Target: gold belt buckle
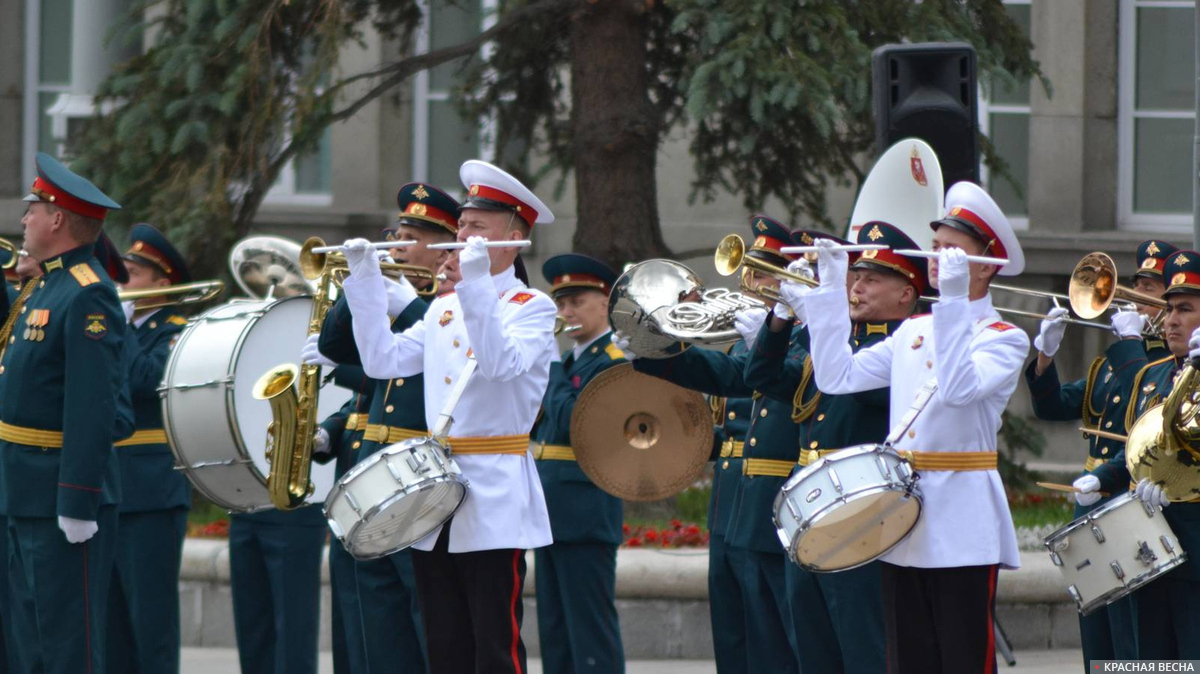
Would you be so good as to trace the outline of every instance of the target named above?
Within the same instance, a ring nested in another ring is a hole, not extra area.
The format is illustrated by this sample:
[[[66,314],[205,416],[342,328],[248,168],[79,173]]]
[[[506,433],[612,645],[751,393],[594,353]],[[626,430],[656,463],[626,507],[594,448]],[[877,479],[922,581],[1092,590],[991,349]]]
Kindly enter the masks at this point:
[[[544,442],[536,443],[533,453],[535,460],[539,460],[543,458],[545,446],[546,446]]]
[[[721,444],[720,455],[721,458],[727,458],[731,456],[733,452],[733,439],[727,439]]]

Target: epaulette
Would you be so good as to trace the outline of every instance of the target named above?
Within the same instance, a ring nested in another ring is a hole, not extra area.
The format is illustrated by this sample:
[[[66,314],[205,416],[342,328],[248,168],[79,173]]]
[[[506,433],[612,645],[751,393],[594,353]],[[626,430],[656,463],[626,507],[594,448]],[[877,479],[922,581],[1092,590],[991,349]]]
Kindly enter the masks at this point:
[[[611,360],[616,360],[624,358],[625,356],[624,352],[615,345],[610,342],[605,348],[605,353],[609,356]]]
[[[534,293],[524,292],[519,292],[512,296],[509,301],[513,303],[524,304],[535,297]]]
[[[100,282],[99,278],[86,262],[72,266],[69,271],[82,288],[92,284]]]
[[[188,323],[187,319],[177,315],[172,315],[166,319],[166,322],[173,325],[182,326],[186,326]]]
[[[998,321],[987,326],[988,329],[990,329],[1002,332],[1012,329],[1017,327],[1002,321]]]

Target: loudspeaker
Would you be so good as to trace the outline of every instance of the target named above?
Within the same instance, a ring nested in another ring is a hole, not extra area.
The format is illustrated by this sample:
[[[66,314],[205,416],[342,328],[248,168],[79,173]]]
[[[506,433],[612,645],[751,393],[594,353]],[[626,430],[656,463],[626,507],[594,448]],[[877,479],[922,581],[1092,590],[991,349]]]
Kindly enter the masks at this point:
[[[909,137],[918,138],[928,143],[937,154],[947,187],[963,179],[979,183],[978,100],[975,48],[965,43],[921,43],[880,46],[873,52],[873,107],[875,116],[877,152],[881,154],[897,141]]]

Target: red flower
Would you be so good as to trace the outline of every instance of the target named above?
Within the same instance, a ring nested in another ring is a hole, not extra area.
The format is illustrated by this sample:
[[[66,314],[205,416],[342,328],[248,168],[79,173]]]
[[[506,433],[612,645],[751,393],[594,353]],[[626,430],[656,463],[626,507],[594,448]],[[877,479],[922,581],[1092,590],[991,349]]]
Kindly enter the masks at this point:
[[[623,523],[622,528],[624,534],[627,535],[630,533],[631,529],[629,525],[628,524],[624,524]]]
[[[682,526],[682,522],[678,519],[672,519],[671,522],[671,526],[676,529],[678,529]]]
[[[640,547],[642,544],[642,540],[637,537],[633,537],[626,543],[630,547]]]
[[[652,529],[645,533],[644,537],[647,542],[653,542],[659,539],[659,534]]]

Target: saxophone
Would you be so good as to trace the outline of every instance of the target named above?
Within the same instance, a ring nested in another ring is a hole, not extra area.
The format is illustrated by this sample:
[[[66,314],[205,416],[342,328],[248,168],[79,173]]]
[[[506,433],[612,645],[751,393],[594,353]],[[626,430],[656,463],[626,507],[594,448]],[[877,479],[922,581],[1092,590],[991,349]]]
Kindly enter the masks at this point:
[[[320,379],[320,365],[284,363],[272,368],[256,382],[253,392],[255,398],[268,401],[271,405],[273,421],[268,427],[266,455],[270,468],[266,484],[272,504],[279,510],[291,510],[301,506],[314,490],[310,477]],[[321,238],[313,237],[306,241],[301,251],[300,260],[305,277],[315,282],[307,336],[319,333],[325,317],[332,305],[331,293],[338,265],[328,264],[325,255],[312,253],[312,248],[325,245]]]

